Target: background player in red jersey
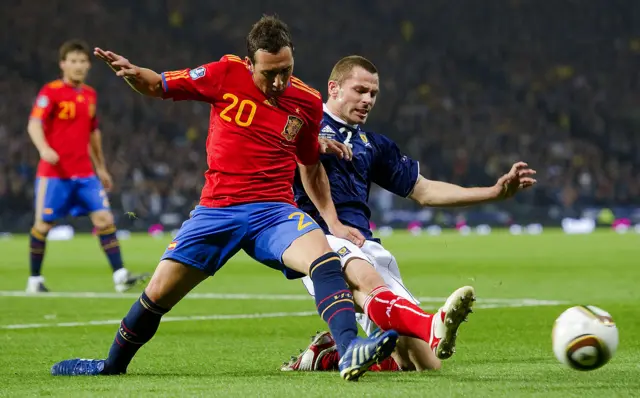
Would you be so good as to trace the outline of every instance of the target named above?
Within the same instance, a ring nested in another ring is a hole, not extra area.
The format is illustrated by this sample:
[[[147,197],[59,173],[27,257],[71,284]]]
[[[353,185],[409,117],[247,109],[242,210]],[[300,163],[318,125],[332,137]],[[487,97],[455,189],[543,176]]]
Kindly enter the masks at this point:
[[[203,280],[214,274],[241,249],[258,261],[282,272],[290,279],[309,275],[316,289],[316,305],[319,313],[329,326],[341,356],[339,367],[341,376],[347,380],[357,380],[372,364],[389,356],[394,349],[397,333],[392,330],[364,339],[358,338],[353,297],[343,277],[339,256],[331,250],[323,232],[311,218],[295,206],[292,183],[298,162],[304,187],[333,234],[360,245],[364,238],[357,230],[340,224],[332,201],[327,176],[319,159],[319,125],[322,118],[322,100],[320,94],[293,76],[293,46],[288,27],[276,17],[264,17],[253,26],[247,38],[247,56],[244,60],[232,54],[197,68],[161,73],[135,66],[122,56],[97,48],[94,53],[104,60],[137,91],[145,95],[176,100],[196,100],[211,103],[210,126],[207,141],[207,169],[200,203],[183,224],[175,239],[167,248],[148,286],[122,322],[106,360],[71,359],[55,364],[50,372],[55,375],[99,375],[124,373],[137,350],[155,334],[162,316]]]
[[[113,270],[113,279],[116,291],[125,291],[146,276],[132,275],[124,268],[116,231],[106,192],[111,189],[112,181],[105,165],[96,113],[97,96],[94,89],[84,84],[85,79],[90,68],[90,50],[86,43],[73,39],[63,44],[59,51],[59,63],[62,74],[62,79],[47,83],[39,92],[31,113],[28,125],[28,132],[40,155],[40,160],[37,171],[35,198],[35,220],[30,236],[30,267],[31,271],[26,290],[32,293],[47,291],[41,272],[46,243],[46,236],[57,220],[68,215],[77,216],[88,215],[96,229],[103,249]]]

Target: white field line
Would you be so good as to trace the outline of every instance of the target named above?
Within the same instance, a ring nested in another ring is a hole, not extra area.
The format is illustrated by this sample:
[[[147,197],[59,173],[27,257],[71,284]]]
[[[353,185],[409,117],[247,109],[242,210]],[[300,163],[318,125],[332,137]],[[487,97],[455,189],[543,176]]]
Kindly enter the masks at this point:
[[[312,311],[306,312],[285,312],[267,313],[245,314],[215,315],[189,316],[166,316],[162,318],[162,322],[206,321],[209,320],[224,320],[247,319],[262,319],[271,318],[294,317],[306,317],[318,314]],[[98,320],[83,322],[42,323],[4,325],[0,325],[0,329],[8,329],[12,330],[19,329],[24,329],[70,327],[108,325],[116,325],[120,324],[121,320]]]
[[[166,322],[201,321],[214,320],[255,319],[316,316],[316,312],[312,311],[304,312],[287,312],[244,314],[185,316],[165,316],[161,321]],[[79,292],[62,292],[39,294],[30,294],[20,291],[0,291],[0,296],[9,297],[52,298],[108,298],[112,299],[123,298],[138,298],[138,294]],[[561,301],[528,299],[485,299],[479,301],[473,308],[480,309],[515,308],[567,304]],[[245,300],[312,300],[308,295],[282,295],[236,294],[195,293],[188,296],[192,299],[212,299]],[[70,327],[109,325],[118,325],[121,320],[91,320],[93,321],[79,322],[41,323],[0,325],[0,330]],[[446,298],[432,297],[422,297],[418,299],[423,303],[438,304],[444,302]],[[424,307],[437,307],[427,305]]]
[[[22,291],[0,291],[0,297],[50,298],[75,298],[79,299],[88,298],[113,299],[134,299],[139,297],[140,293],[93,292],[54,292],[33,294]],[[311,301],[312,297],[306,294],[255,294],[233,293],[191,293],[185,297],[185,299],[206,300],[206,299],[223,300],[263,300],[286,301]],[[557,305],[566,304],[566,302],[554,300],[544,300],[523,298],[517,299],[495,298],[478,298],[477,304],[503,304],[499,307],[518,306],[536,306]],[[418,297],[418,300],[425,303],[444,303],[447,297]]]

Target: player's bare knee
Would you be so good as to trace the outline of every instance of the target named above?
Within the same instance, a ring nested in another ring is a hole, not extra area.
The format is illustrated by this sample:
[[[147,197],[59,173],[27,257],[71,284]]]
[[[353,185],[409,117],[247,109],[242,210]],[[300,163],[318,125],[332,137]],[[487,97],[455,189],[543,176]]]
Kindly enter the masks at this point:
[[[403,371],[414,371],[416,370],[415,366],[411,360],[407,357],[404,355],[402,355],[396,351],[395,351],[392,356],[399,368]]]
[[[114,218],[111,212],[106,210],[103,210],[92,213],[90,217],[93,224],[95,228],[99,229],[99,230],[107,228],[114,224]]]
[[[160,262],[146,288],[145,292],[149,299],[159,306],[168,310],[174,306],[189,292],[209,275],[193,267],[171,260],[164,259]]]
[[[431,367],[431,369],[425,369],[428,370],[440,370],[442,366],[442,364],[441,360],[437,359],[436,360]]]
[[[442,362],[439,359],[435,358],[428,362],[429,363],[424,364],[417,362],[413,363],[415,372],[416,371],[422,372],[425,371],[435,371],[440,370],[442,366]]]
[[[176,300],[174,292],[171,291],[171,282],[166,280],[161,277],[158,277],[156,272],[145,289],[145,293],[150,300],[155,304],[165,309],[170,310],[180,299]]]
[[[312,262],[318,258],[326,255],[331,253],[335,253],[329,244],[324,233],[320,229],[316,229],[308,234],[311,241],[308,245],[308,249],[309,255],[308,261]]]
[[[52,229],[53,225],[54,224],[50,223],[40,220],[36,220],[33,225],[33,229],[39,233],[43,235],[46,235]]]
[[[353,258],[345,264],[344,269],[345,278],[351,287],[366,294],[368,294],[378,287],[386,285],[383,279],[373,266],[369,262],[359,258]]]
[[[442,364],[440,360],[436,358],[430,358],[426,361],[424,361],[425,355],[412,355],[414,353],[406,352],[402,355],[396,352],[395,352],[393,356],[394,359],[402,371],[415,371],[419,372],[430,371],[435,371],[440,370]]]
[[[163,283],[156,278],[154,273],[154,277],[152,277],[145,289],[145,293],[153,303],[164,307],[162,304],[164,295],[163,290]]]
[[[403,371],[426,371],[439,370],[441,367],[441,361],[436,357],[434,352],[430,348],[428,343],[420,339],[406,336],[402,336],[398,341],[393,357]]]
[[[435,371],[441,369],[442,365],[441,360],[436,357],[434,353],[425,341],[420,344],[410,344],[408,355],[416,371]]]
[[[297,238],[285,251],[282,256],[282,260],[287,267],[302,273],[308,274],[311,265],[319,258],[330,253],[334,253],[329,244],[324,234],[320,229],[316,229],[305,234]]]

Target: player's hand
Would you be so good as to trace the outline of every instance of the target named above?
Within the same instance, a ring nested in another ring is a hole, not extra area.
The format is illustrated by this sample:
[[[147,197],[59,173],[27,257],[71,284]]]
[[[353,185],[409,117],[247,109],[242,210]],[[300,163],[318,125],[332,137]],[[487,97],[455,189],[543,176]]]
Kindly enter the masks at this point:
[[[139,75],[140,71],[138,67],[130,63],[129,60],[122,56],[110,51],[106,51],[100,48],[96,47],[94,50],[94,55],[104,61],[111,69],[115,71],[117,76],[126,78],[129,77],[136,77]]]
[[[59,156],[56,151],[49,147],[48,147],[39,152],[39,154],[40,158],[46,162],[53,165],[57,164],[59,160]]]
[[[113,183],[111,175],[104,169],[98,169],[97,168],[96,173],[102,184],[106,192],[110,192],[113,187]]]
[[[346,226],[343,224],[338,222],[336,224],[329,226],[329,230],[332,235],[338,238],[346,239],[347,240],[359,247],[362,247],[365,241],[364,237],[360,231],[354,228]]]
[[[537,180],[532,177],[536,174],[536,171],[530,168],[526,162],[516,162],[508,173],[499,178],[495,186],[498,199],[504,199],[509,198],[516,194],[520,190],[528,188],[537,183]]]
[[[339,159],[351,160],[353,156],[351,148],[347,145],[338,141],[330,139],[324,138],[319,138],[320,150],[320,154],[332,154],[336,155]]]

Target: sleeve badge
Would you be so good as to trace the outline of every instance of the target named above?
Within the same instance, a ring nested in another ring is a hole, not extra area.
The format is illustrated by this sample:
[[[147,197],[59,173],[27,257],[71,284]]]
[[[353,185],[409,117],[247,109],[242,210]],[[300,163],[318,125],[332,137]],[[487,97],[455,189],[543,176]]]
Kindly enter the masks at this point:
[[[36,101],[36,105],[41,108],[45,108],[49,105],[49,101],[48,97],[44,95],[40,95],[37,99]]]

